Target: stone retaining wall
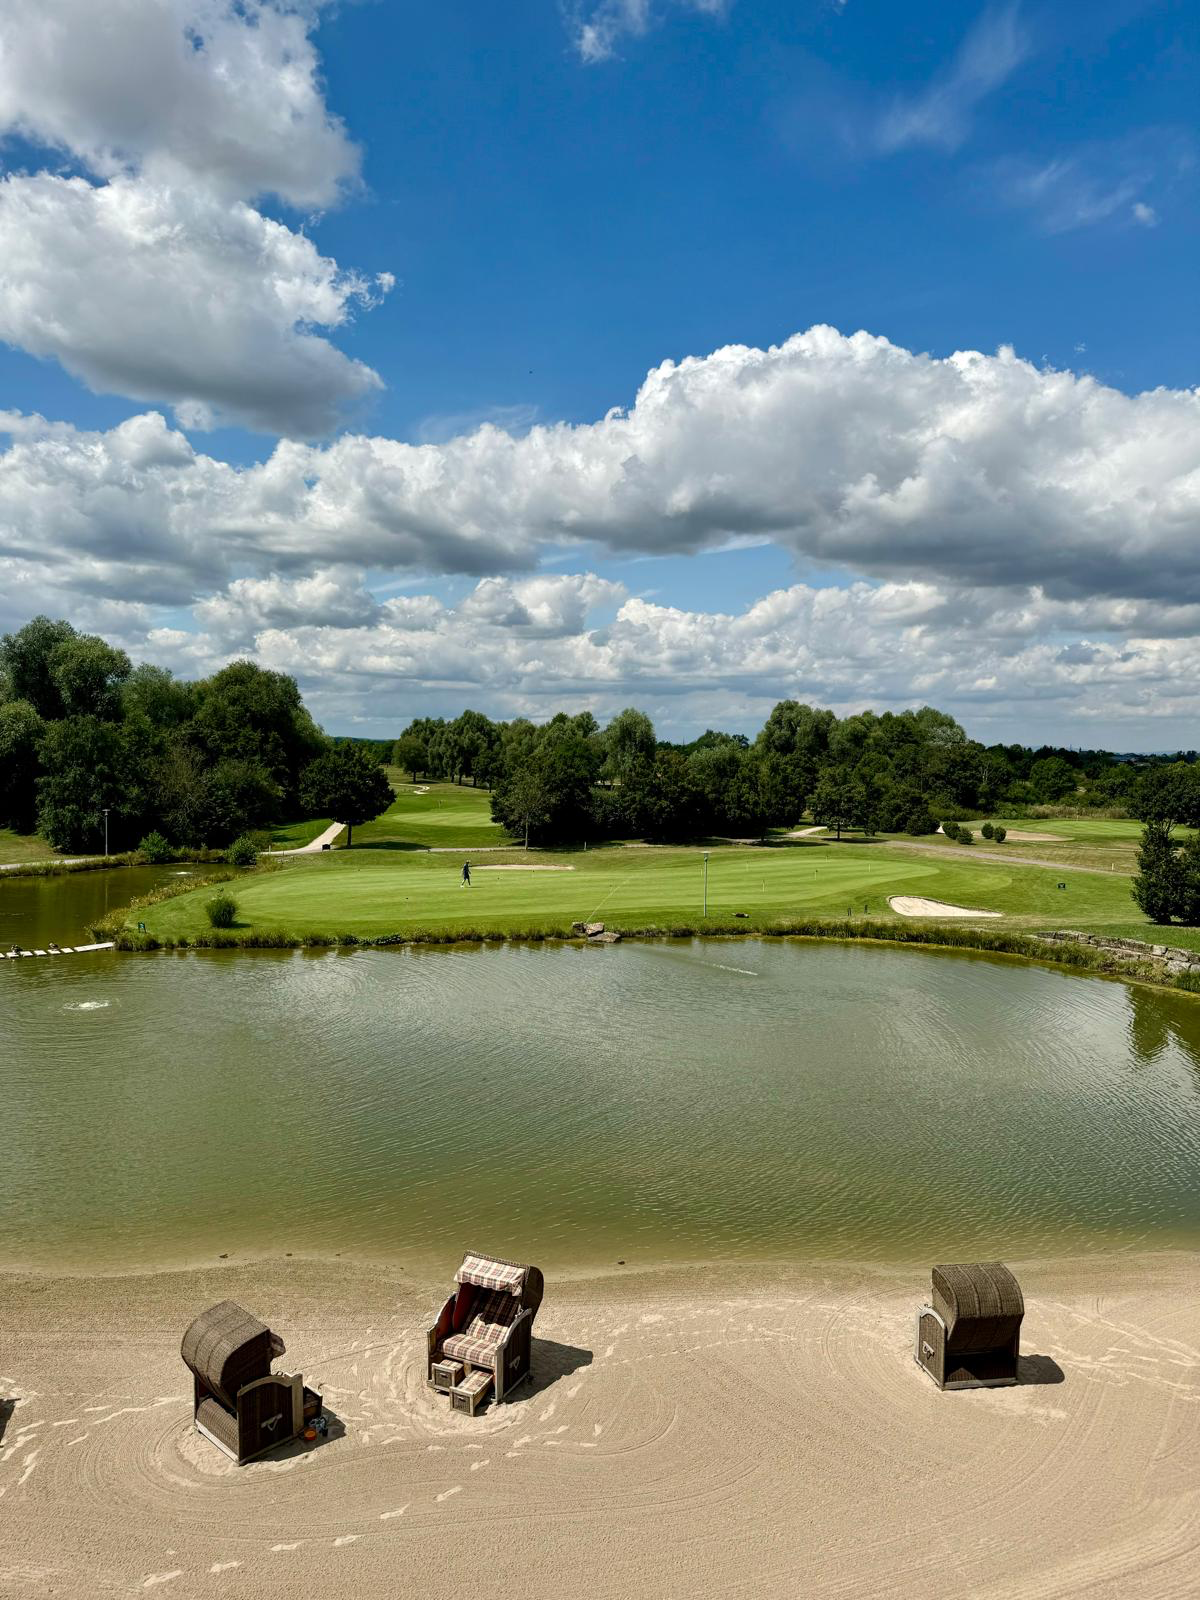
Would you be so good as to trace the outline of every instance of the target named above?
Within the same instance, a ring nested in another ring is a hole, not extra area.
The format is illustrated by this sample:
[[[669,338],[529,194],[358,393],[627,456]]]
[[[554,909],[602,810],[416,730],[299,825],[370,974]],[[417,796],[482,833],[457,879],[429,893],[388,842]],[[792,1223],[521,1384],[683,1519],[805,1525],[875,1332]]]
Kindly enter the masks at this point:
[[[1125,957],[1159,964],[1172,976],[1190,972],[1200,974],[1200,952],[1124,938],[1108,938],[1079,931],[1061,930],[1037,934],[1037,938],[1046,942],[1059,943],[1066,942],[1077,943]]]

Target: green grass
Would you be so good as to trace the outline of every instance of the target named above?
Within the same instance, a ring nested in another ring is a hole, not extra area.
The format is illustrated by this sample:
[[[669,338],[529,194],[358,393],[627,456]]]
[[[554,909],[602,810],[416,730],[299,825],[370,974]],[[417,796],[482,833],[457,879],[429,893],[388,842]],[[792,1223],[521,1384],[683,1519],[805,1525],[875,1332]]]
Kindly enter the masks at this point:
[[[459,886],[459,860],[420,852],[352,851],[295,860],[280,872],[245,878],[237,887],[240,927],[255,934],[320,932],[370,938],[414,932],[512,933],[564,931],[573,920],[601,919],[618,928],[700,922],[704,855],[694,848],[603,848],[566,854],[503,852],[476,860],[472,889]],[[892,894],[913,894],[1004,914],[978,924],[997,933],[1069,928],[1147,938],[1153,942],[1190,943],[1186,931],[1155,929],[1138,917],[1125,875],[1079,873],[975,859],[969,849],[925,855],[880,844],[713,849],[709,863],[709,915],[723,921],[745,911],[748,924],[767,926],[780,918],[868,916],[874,920],[897,920],[886,903]],[[188,937],[207,928],[203,894],[191,892],[129,916],[127,927],[146,920],[149,933],[167,938]],[[500,866],[551,867],[561,870],[494,870]]]
[[[21,863],[50,860],[60,854],[46,840],[35,834],[21,834],[0,827],[0,864]]]
[[[1135,857],[1143,826],[1133,819],[1091,818],[1082,819],[994,817],[967,822],[974,836],[974,845],[964,847],[939,835],[924,836],[915,842],[954,853],[972,849],[997,851],[1018,861],[1023,857],[1131,874],[1136,868]],[[1001,845],[983,838],[980,830],[985,820],[1006,827],[1010,835]],[[1026,839],[1012,837],[1013,832],[1032,836]]]
[[[388,768],[388,775],[396,792],[396,799],[384,816],[353,830],[353,849],[368,848],[375,850],[503,845],[511,842],[506,832],[491,820],[489,791],[448,783],[412,784],[404,781],[399,769]]]
[[[275,824],[271,829],[270,849],[275,850],[283,850],[299,848],[311,842],[330,826],[332,819],[326,818],[310,818]]]

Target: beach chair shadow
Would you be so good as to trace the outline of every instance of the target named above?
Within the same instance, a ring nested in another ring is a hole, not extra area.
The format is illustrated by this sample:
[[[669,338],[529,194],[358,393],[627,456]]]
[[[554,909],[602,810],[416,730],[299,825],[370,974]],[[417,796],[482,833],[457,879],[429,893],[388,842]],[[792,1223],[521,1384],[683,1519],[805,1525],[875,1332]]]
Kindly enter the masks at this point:
[[[345,1425],[337,1415],[325,1406],[322,1413],[326,1421],[327,1429],[324,1434],[318,1433],[316,1440],[310,1442],[298,1437],[291,1439],[284,1445],[272,1451],[265,1459],[272,1461],[286,1461],[300,1455],[311,1453],[346,1436],[347,1430]]]
[[[1065,1381],[1065,1374],[1063,1370],[1053,1358],[1047,1355],[1026,1355],[1018,1357],[1017,1370],[1017,1386],[1058,1384]]]
[[[506,1403],[518,1405],[537,1397],[564,1377],[591,1364],[594,1358],[592,1350],[534,1336],[532,1343],[530,1380],[511,1394]]]
[[[15,1409],[17,1403],[15,1399],[0,1399],[0,1442],[2,1442],[9,1421]]]

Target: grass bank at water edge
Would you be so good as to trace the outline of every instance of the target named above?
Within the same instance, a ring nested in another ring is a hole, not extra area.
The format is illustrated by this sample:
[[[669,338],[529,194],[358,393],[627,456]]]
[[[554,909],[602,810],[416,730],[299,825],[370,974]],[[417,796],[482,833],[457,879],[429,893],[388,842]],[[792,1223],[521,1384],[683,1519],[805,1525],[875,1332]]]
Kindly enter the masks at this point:
[[[621,940],[791,938],[850,943],[889,943],[929,949],[954,949],[1017,957],[1047,965],[1158,984],[1195,994],[1196,982],[1173,979],[1155,959],[1122,956],[1074,942],[1048,942],[1032,936],[967,927],[817,919],[782,919],[770,922],[709,920],[619,928]],[[391,935],[367,936],[346,932],[211,929],[173,937],[120,929],[113,934],[117,948],[124,951],[337,948],[379,949],[418,946],[552,942],[589,943],[566,925],[504,928],[412,929]]]

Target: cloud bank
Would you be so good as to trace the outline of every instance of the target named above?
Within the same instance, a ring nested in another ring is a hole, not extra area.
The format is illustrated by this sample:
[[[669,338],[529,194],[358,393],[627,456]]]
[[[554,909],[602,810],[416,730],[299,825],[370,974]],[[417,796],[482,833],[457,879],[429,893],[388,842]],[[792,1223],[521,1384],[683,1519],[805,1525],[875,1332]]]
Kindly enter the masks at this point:
[[[122,550],[126,529],[144,530],[136,543],[151,587],[167,581],[182,548],[195,562],[195,582],[218,584],[238,562],[291,572],[338,555],[365,568],[485,575],[532,568],[549,547],[584,546],[609,554],[691,554],[742,536],[767,537],[795,555],[877,578],[952,582],[976,588],[1040,585],[1049,596],[1200,601],[1195,535],[1200,524],[1200,394],[1162,389],[1131,396],[1074,373],[1037,368],[1006,350],[932,358],[861,332],[847,337],[820,325],[766,350],[736,345],[652,370],[631,406],[590,424],[536,425],[517,438],[490,424],[439,445],[349,434],[322,448],[284,441],[263,464],[238,469],[204,455],[153,413],[97,434],[10,416],[14,442],[0,458],[0,534],[10,547],[50,548],[67,574],[101,549]]]
[[[1200,394],[1186,389],[1127,395],[1081,375],[1035,367],[1006,350],[931,358],[870,335],[816,327],[768,350],[734,346],[652,370],[631,405],[590,424],[535,425],[516,437],[491,424],[438,444],[348,434],[323,447],[283,441],[265,462],[240,469],[203,454],[154,412],[100,434],[11,414],[1,419],[12,440],[0,459],[0,621],[27,617],[54,574],[55,609],[110,618],[133,648],[172,650],[184,666],[247,650],[315,684],[318,703],[335,675],[349,701],[401,707],[419,687],[507,712],[575,694],[613,703],[651,694],[685,720],[687,704],[750,708],[789,692],[860,705],[927,699],[978,711],[1040,696],[1065,716],[1181,716],[1200,632]],[[603,576],[605,562],[717,550],[733,540],[769,541],[850,587],[790,586],[733,615],[662,607]],[[453,605],[429,591],[388,599],[374,592],[398,574],[416,590],[457,574],[476,581]],[[191,609],[195,630],[154,631],[161,612]],[[572,575],[536,571],[546,559],[578,568]]]
[[[75,161],[86,175],[10,173],[0,184],[0,338],[36,356],[52,358],[95,390],[171,406],[186,427],[236,423],[260,431],[304,437],[323,436],[382,383],[369,367],[348,358],[315,329],[337,329],[393,286],[390,274],[369,283],[320,255],[308,237],[261,213],[252,203],[268,193],[297,208],[332,204],[358,179],[359,153],[324,105],[312,40],[319,5],[258,0],[44,0],[39,6],[0,6],[0,134],[15,134]]]

